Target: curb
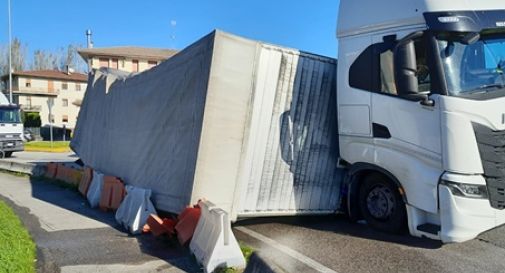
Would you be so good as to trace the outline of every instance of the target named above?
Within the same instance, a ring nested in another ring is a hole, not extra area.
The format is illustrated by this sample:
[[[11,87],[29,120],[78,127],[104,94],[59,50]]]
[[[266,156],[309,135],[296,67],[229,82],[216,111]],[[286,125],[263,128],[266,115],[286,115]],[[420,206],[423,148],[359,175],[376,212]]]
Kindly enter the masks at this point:
[[[46,169],[45,165],[42,165],[30,163],[21,163],[12,161],[0,160],[0,169],[2,170],[21,173],[30,175],[35,176],[40,176],[44,174]]]
[[[287,272],[281,269],[281,268],[277,266],[268,259],[264,257],[263,256],[263,255],[256,252],[254,252],[251,256],[249,260],[249,262],[244,272],[245,273],[285,273]]]

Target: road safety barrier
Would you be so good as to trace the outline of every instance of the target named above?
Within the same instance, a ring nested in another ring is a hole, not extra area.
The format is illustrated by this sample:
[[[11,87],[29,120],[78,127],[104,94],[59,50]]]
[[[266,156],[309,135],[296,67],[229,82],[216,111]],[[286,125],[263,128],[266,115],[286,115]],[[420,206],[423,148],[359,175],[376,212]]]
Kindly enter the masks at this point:
[[[103,180],[103,187],[101,193],[99,205],[100,209],[105,210],[116,210],[118,209],[126,194],[125,188],[123,182],[119,178],[112,176],[104,176]]]
[[[56,172],[54,178],[58,180],[66,182],[68,174],[68,168],[64,165],[61,163],[57,163],[56,166]]]
[[[94,171],[92,180],[88,190],[87,195],[86,194],[89,203],[92,208],[96,208],[99,205],[100,199],[101,194],[103,186],[103,179],[104,175],[96,171]]]
[[[156,215],[152,214],[151,214],[147,220],[147,224],[149,227],[150,232],[155,236],[160,236],[166,234],[170,236],[175,234],[175,228],[176,222],[175,220],[166,218],[162,219]]]
[[[69,167],[62,163],[58,163],[56,169],[56,174],[54,178],[55,178],[66,183],[71,185],[78,186],[82,177],[82,171],[75,168]]]
[[[157,213],[150,199],[151,195],[151,190],[139,188],[133,186],[127,185],[126,190],[127,194],[117,211],[115,217],[116,221],[122,225],[132,234],[137,234],[141,233],[149,215]]]
[[[181,245],[187,245],[190,241],[194,233],[200,217],[201,211],[199,206],[194,206],[196,207],[191,207],[184,209],[182,213],[178,216],[178,220],[177,224],[175,228],[177,232],[177,237]]]
[[[75,186],[77,186],[79,185],[82,178],[83,174],[82,170],[76,169],[71,169],[71,171],[69,173],[69,183]]]
[[[228,214],[223,210],[217,207],[212,203],[208,201],[200,201],[199,206],[201,209],[201,216],[190,244],[190,249],[197,259],[203,266],[205,272],[213,272],[217,268],[229,267],[240,268],[245,268],[245,260],[238,243],[232,232]]]
[[[93,170],[90,168],[85,166],[83,174],[80,181],[78,190],[82,195],[87,196],[87,193],[93,177]]]
[[[57,167],[58,167],[57,163],[55,163],[51,162],[47,164],[47,170],[45,174],[45,177],[50,178],[52,179],[56,177],[57,171]]]

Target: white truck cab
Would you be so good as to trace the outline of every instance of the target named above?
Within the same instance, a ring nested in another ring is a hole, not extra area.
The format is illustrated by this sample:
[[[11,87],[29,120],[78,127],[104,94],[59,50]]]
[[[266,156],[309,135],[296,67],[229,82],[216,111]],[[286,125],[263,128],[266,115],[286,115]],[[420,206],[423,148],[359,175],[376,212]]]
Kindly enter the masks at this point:
[[[23,136],[23,124],[21,120],[20,113],[20,108],[18,105],[10,104],[4,94],[0,94],[0,157],[10,157],[13,152],[22,151],[24,150],[24,146],[22,138]]]
[[[474,238],[481,233],[505,223],[505,2],[501,0],[406,0],[341,0],[337,35],[339,40],[337,96],[340,151],[341,161],[349,170],[346,181],[348,211],[353,218],[363,217],[371,226],[388,231],[399,231],[407,222],[410,233],[415,236],[423,236],[448,242],[460,242]]]

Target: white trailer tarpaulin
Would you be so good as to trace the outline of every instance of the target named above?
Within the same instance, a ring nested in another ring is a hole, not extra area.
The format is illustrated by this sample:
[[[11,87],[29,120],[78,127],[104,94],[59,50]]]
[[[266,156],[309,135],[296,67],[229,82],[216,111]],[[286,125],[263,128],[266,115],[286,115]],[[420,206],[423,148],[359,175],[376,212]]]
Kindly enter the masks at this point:
[[[342,172],[337,169],[338,149],[336,102],[336,60],[250,40],[215,31],[168,60],[143,73],[130,75],[114,70],[98,70],[90,75],[88,87],[81,109],[71,146],[86,164],[103,173],[120,177],[128,184],[152,190],[155,205],[158,209],[178,213],[186,206],[204,197],[230,213],[233,219],[238,216],[283,215],[307,213],[328,213],[336,210],[339,206]]]

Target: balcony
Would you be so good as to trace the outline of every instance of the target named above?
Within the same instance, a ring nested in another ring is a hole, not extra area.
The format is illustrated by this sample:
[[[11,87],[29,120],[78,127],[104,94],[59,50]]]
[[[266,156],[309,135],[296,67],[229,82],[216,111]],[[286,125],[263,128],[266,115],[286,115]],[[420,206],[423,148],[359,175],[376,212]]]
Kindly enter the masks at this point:
[[[42,88],[33,87],[27,88],[23,88],[19,89],[14,87],[13,92],[14,94],[25,95],[40,95],[51,96],[55,96],[55,97],[59,95],[59,90],[49,91],[48,89]]]
[[[20,108],[25,112],[41,112],[42,110],[42,106],[38,105],[21,105]]]

